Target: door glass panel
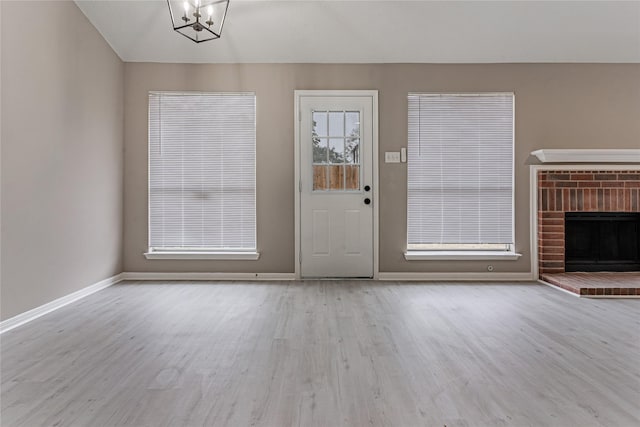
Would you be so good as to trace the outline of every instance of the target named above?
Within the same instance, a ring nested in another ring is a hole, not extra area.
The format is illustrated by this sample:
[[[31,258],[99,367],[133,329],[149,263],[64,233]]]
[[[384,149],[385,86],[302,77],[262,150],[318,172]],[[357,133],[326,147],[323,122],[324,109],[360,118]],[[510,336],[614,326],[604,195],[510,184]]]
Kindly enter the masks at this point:
[[[346,136],[354,136],[359,137],[360,133],[359,112],[345,112],[345,132]]]
[[[327,166],[319,165],[313,165],[313,191],[321,190],[327,190],[328,182],[327,170]]]
[[[356,138],[347,138],[345,148],[345,163],[359,164],[360,139]]]
[[[327,154],[327,148],[328,142],[327,138],[320,138],[314,137],[313,144],[313,164],[320,163],[327,163],[328,159]]]
[[[312,131],[315,136],[328,136],[327,112],[322,112],[314,111],[313,114],[313,129]]]
[[[342,137],[345,135],[344,128],[344,112],[329,112],[329,136]]]
[[[344,138],[331,138],[329,141],[329,163],[335,164],[339,164],[344,163]]]
[[[345,165],[345,190],[358,190],[360,187],[359,183],[360,171],[360,165]]]
[[[349,191],[360,190],[360,111],[313,111],[312,116],[313,123],[312,130],[313,158],[313,191]]]
[[[329,190],[344,190],[344,166],[340,165],[328,165],[329,173]]]

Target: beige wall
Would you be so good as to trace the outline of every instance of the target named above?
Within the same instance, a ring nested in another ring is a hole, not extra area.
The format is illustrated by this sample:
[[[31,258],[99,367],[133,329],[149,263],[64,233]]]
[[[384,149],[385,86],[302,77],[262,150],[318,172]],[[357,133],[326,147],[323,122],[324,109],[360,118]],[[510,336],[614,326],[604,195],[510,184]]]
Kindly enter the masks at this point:
[[[2,98],[1,195],[2,210],[1,261],[1,318],[5,319],[71,293],[122,271],[123,81],[124,65],[73,2],[13,2],[1,1],[1,50]]]
[[[395,151],[407,144],[407,93],[411,91],[440,92],[513,91],[516,95],[516,149],[515,153],[516,209],[515,225],[517,250],[524,255],[519,261],[492,261],[496,272],[529,272],[530,268],[528,156],[532,150],[542,148],[640,148],[640,65],[584,64],[506,64],[472,65],[386,64],[358,65],[290,64],[202,65],[177,64],[127,63],[125,67],[125,210],[124,270],[135,272],[294,272],[294,178],[293,91],[299,89],[379,89],[380,152]],[[182,261],[146,260],[143,255],[147,247],[147,93],[151,90],[245,91],[255,91],[257,95],[257,215],[259,261]],[[485,272],[488,262],[406,262],[402,256],[406,243],[406,164],[388,164],[380,163],[380,272]]]

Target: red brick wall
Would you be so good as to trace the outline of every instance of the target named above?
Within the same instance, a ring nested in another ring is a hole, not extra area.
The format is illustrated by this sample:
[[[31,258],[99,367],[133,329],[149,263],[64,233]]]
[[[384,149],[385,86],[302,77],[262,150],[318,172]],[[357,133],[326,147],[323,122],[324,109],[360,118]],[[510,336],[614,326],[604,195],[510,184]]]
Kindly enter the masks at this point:
[[[539,270],[540,274],[564,272],[564,213],[568,211],[601,212],[640,212],[640,171],[538,171],[538,248]]]

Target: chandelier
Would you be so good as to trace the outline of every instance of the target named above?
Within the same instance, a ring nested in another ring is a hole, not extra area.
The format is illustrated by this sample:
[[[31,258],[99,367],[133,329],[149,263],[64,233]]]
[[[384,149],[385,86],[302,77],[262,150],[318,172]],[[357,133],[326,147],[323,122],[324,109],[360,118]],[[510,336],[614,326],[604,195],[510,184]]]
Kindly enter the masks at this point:
[[[222,29],[230,0],[167,0],[172,21],[173,29],[188,38],[197,43],[220,38],[222,33]]]

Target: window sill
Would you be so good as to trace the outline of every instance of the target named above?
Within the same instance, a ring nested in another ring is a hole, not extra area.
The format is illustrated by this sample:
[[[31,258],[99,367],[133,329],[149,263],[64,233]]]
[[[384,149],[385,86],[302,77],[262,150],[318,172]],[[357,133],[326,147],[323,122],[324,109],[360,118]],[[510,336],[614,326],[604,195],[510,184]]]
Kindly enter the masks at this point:
[[[148,252],[143,255],[150,260],[156,259],[177,260],[258,260],[260,255],[258,252],[239,252],[227,251],[225,252]]]
[[[507,251],[420,251],[415,250],[411,251],[405,251],[404,256],[407,261],[426,260],[516,260],[523,255],[518,253]]]

